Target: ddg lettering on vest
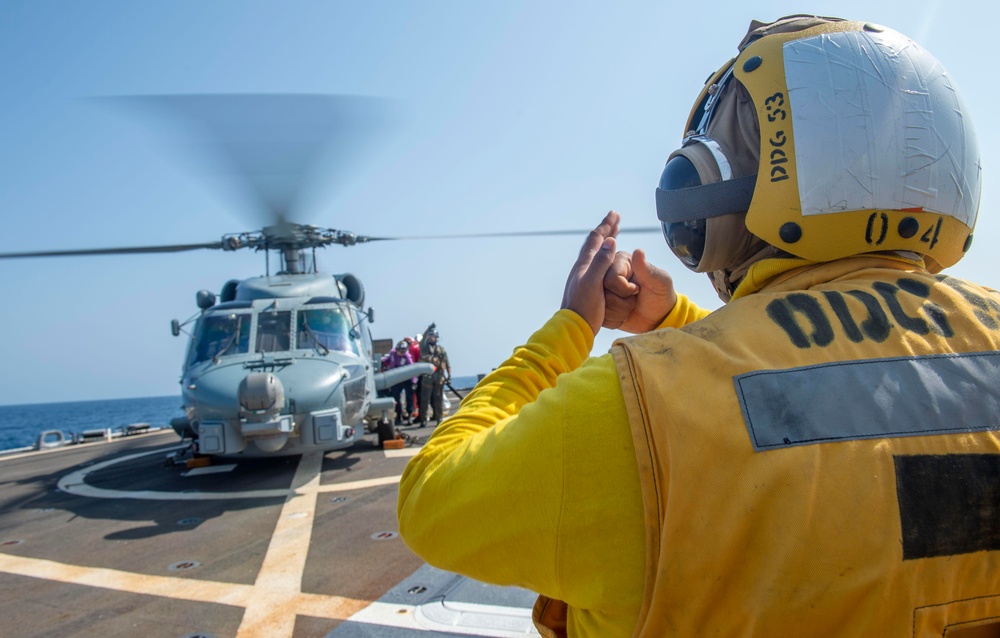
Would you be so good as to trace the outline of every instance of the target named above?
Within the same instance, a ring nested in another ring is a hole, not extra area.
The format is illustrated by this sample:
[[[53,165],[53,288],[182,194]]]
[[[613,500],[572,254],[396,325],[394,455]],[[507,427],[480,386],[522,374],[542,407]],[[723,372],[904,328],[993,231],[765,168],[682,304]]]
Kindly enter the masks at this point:
[[[797,348],[827,347],[841,335],[856,344],[868,339],[879,343],[886,340],[894,327],[919,335],[935,334],[948,338],[955,335],[943,308],[929,299],[932,285],[918,279],[902,277],[893,284],[875,281],[870,288],[844,291],[825,291],[820,294],[799,292],[775,299],[766,306],[767,316],[778,325]],[[1000,327],[1000,304],[997,300],[979,295],[959,280],[940,275],[936,280],[956,291],[974,308],[974,315],[986,328],[993,329]],[[862,308],[848,302],[853,299],[860,303]]]

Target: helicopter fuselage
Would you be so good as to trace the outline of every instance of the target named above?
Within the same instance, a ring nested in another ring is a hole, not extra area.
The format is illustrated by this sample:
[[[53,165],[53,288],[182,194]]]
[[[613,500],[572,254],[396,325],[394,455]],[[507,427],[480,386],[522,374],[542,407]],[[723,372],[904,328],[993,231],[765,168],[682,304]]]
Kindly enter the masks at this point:
[[[179,435],[196,439],[199,454],[246,457],[301,454],[311,450],[330,450],[348,447],[364,434],[365,422],[391,418],[392,398],[377,396],[377,391],[399,381],[380,372],[368,325],[363,325],[372,315],[361,311],[363,296],[359,281],[349,275],[335,276],[312,273],[259,277],[226,284],[220,304],[205,304],[191,335],[181,379],[185,418],[172,424]],[[417,376],[428,364],[416,364],[407,374]]]

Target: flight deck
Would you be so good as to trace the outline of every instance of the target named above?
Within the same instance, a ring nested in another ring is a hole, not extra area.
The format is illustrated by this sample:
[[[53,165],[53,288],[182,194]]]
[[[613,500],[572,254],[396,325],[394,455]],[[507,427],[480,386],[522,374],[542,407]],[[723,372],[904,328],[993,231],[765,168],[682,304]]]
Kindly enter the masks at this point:
[[[168,460],[181,446],[176,433],[170,431],[0,457],[0,616],[4,636],[141,636],[145,638],[307,637],[506,636],[536,635],[529,616],[535,594],[521,589],[490,586],[425,565],[399,538],[395,512],[399,480],[406,463],[434,428],[403,427],[414,443],[402,449],[382,449],[371,433],[347,449],[289,457],[237,460],[214,458],[211,464],[192,468]]]

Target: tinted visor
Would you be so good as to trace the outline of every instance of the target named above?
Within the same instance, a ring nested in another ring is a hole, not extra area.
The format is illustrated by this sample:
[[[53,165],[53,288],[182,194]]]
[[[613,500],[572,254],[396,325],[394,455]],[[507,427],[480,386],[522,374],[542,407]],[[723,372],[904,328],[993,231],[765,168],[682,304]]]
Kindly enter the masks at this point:
[[[685,214],[671,214],[667,211],[658,211],[665,240],[674,254],[690,269],[696,269],[701,260],[705,247],[705,238],[706,222],[705,218],[683,221],[662,221],[666,219],[676,219],[690,216]],[[658,190],[669,192],[700,186],[701,179],[693,163],[684,156],[676,155],[668,161],[661,176]]]

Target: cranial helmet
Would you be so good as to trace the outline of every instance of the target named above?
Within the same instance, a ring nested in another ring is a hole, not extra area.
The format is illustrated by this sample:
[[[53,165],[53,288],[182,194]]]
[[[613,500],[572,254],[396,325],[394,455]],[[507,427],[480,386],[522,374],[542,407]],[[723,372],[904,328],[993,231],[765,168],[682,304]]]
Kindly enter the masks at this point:
[[[816,262],[871,252],[906,251],[923,255],[929,271],[936,272],[957,262],[969,248],[980,200],[981,174],[978,145],[969,113],[952,79],[935,58],[907,37],[879,25],[813,16],[791,16],[768,24],[753,22],[735,57],[709,77],[691,112],[680,148],[669,156],[656,193],[657,214],[669,247],[692,271],[709,273],[723,299],[727,300],[751,264],[767,256],[787,254]]]

